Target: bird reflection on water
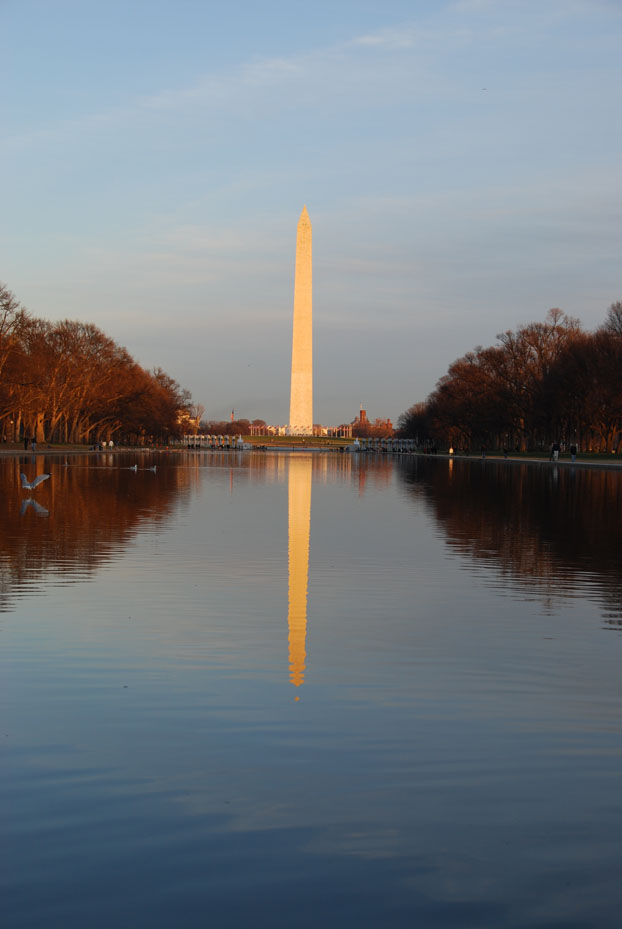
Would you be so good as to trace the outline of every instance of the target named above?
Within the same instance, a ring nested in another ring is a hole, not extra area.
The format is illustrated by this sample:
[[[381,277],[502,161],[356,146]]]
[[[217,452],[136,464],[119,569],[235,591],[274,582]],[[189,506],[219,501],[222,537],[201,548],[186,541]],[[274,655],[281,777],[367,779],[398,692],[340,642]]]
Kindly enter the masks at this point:
[[[19,463],[0,461],[6,532],[0,535],[0,610],[19,659],[7,662],[15,685],[10,736],[13,788],[3,794],[12,825],[3,899],[6,924],[57,927],[96,925],[196,926],[208,911],[219,926],[286,926],[292,919],[284,897],[299,900],[304,925],[529,927],[567,925],[613,929],[619,924],[620,808],[617,796],[620,749],[619,637],[604,633],[592,622],[603,602],[615,602],[622,546],[619,514],[621,475],[575,474],[488,462],[375,460],[363,455],[180,455],[158,458],[157,478],[128,472],[136,457],[115,458],[107,471],[85,457],[45,464],[53,477],[39,492],[50,519],[20,518]],[[547,616],[538,601],[560,603],[574,584],[577,611]],[[307,664],[307,631],[313,627],[313,662]],[[57,581],[94,581],[65,591]],[[285,642],[285,589],[288,596],[288,646]],[[309,524],[313,494],[313,553]]]
[[[49,516],[49,510],[47,509],[32,498],[23,499],[20,509],[20,516],[22,516],[31,508],[33,509],[37,516],[44,517]]]
[[[23,500],[20,509],[20,516],[23,516],[28,510],[32,508],[37,516],[44,517],[49,516],[49,511],[32,497]],[[33,491],[41,484],[50,478],[50,473],[44,473],[40,474],[30,481],[25,473],[21,472],[20,477],[21,486],[22,490],[26,490]]]
[[[68,457],[40,456],[38,461],[47,471],[30,482],[23,470],[33,459],[24,457],[0,460],[0,497],[3,501],[0,540],[0,559],[3,569],[0,585],[0,610],[7,609],[24,581],[44,580],[48,576],[70,577],[74,570],[83,575],[94,571],[109,559],[110,553],[122,549],[146,521],[158,525],[168,518],[174,506],[184,505],[186,498],[184,492],[194,480],[188,471],[173,468],[159,471],[157,480],[146,474],[144,480],[134,480],[132,458],[115,455],[94,457],[79,455]],[[15,494],[16,485],[29,497]]]

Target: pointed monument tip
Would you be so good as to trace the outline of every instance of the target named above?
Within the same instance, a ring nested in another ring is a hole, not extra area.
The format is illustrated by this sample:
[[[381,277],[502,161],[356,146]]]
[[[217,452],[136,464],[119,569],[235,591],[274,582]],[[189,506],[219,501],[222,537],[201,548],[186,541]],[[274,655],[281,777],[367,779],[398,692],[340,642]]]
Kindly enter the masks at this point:
[[[306,205],[303,205],[303,208],[301,214],[301,219],[304,218],[309,218],[309,216]]]

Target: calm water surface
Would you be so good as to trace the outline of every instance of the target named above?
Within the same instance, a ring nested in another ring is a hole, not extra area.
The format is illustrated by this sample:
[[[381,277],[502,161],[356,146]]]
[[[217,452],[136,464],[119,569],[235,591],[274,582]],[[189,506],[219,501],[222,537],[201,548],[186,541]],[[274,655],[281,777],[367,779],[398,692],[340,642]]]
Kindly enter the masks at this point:
[[[417,459],[404,462],[335,454],[181,453],[0,460],[0,641],[2,645],[2,923],[14,927],[304,927],[618,927],[622,903],[622,681],[622,473],[490,462]],[[19,489],[19,471],[52,473],[29,497]]]

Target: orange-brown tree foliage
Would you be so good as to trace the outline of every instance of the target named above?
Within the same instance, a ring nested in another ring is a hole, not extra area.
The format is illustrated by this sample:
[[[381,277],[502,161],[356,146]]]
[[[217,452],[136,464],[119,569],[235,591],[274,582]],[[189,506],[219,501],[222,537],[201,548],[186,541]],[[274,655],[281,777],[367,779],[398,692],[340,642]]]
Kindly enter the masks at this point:
[[[4,439],[17,441],[22,436],[48,442],[86,443],[106,439],[134,442],[164,440],[179,433],[179,412],[189,409],[191,396],[159,368],[149,372],[137,364],[127,351],[92,324],[69,320],[53,323],[31,316],[4,285],[0,285],[0,429]]]
[[[544,448],[556,441],[577,445],[581,450],[618,451],[622,448],[622,304],[616,302],[609,309],[605,323],[594,333],[584,332],[577,320],[567,316],[559,309],[550,310],[543,322],[534,322],[497,336],[497,345],[487,348],[479,347],[453,362],[425,403],[416,404],[399,417],[398,428],[400,435],[417,438],[421,444],[432,441],[465,449],[477,449],[481,446],[522,450]]]
[[[214,421],[212,420],[201,423],[201,433],[207,435],[249,435],[251,423],[248,419],[243,418],[230,421]]]

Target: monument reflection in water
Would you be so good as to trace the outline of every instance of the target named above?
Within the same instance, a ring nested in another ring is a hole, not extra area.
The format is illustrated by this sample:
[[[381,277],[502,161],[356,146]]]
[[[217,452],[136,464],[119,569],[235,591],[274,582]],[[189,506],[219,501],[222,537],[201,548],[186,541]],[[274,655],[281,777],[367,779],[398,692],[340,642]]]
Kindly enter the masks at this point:
[[[290,682],[298,688],[304,681],[306,650],[307,606],[312,478],[312,459],[306,456],[290,458],[288,473],[288,624],[289,662]]]
[[[102,929],[130,925],[136,929],[192,929],[208,920],[220,929],[314,927],[489,929],[617,929],[622,902],[622,807],[619,787],[622,753],[622,473],[486,461],[400,460],[362,455],[182,452],[171,456],[126,455],[0,461],[0,591],[3,700],[0,807],[5,855],[0,873],[4,925],[12,929]],[[45,515],[22,504],[19,471],[53,475],[34,493]]]

